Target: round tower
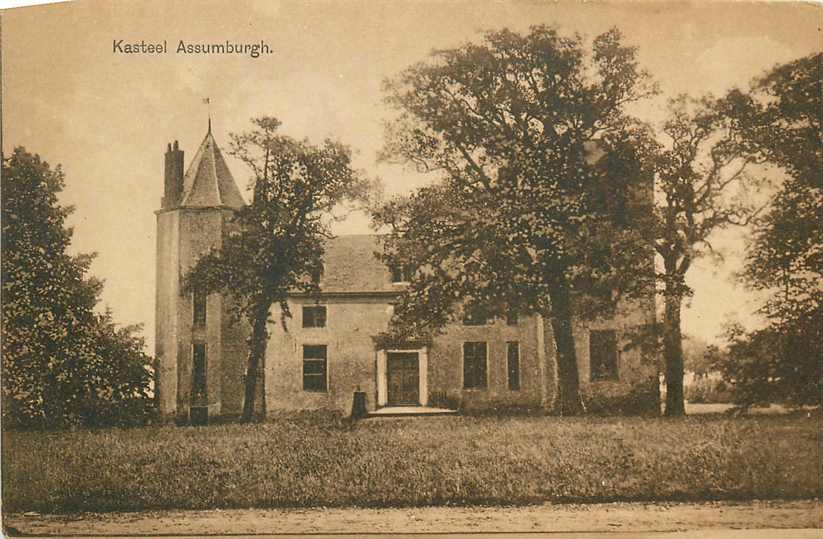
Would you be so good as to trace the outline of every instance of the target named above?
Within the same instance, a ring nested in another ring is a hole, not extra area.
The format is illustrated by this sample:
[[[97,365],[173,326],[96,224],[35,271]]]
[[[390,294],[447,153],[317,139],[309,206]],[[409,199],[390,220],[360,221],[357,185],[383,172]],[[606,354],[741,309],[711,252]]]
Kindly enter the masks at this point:
[[[184,154],[176,141],[168,145],[165,157],[164,193],[160,209],[156,211],[157,223],[155,393],[160,413],[164,416],[197,423],[207,422],[209,416],[238,414],[242,411],[245,333],[240,325],[231,323],[226,300],[218,294],[182,294],[182,280],[199,259],[211,249],[220,247],[235,211],[245,204],[210,129],[184,174]]]

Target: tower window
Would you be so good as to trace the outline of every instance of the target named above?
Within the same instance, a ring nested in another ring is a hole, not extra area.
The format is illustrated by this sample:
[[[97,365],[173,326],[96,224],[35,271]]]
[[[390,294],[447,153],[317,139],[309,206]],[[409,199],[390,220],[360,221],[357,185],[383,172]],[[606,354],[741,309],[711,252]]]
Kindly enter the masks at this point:
[[[507,342],[507,362],[508,384],[509,390],[520,390],[520,363],[519,342]]]
[[[617,336],[614,330],[590,331],[590,381],[619,380],[618,366]]]
[[[326,306],[304,306],[302,310],[303,319],[302,320],[302,326],[305,328],[321,328],[326,326]]]
[[[487,386],[486,367],[487,359],[487,342],[465,342],[463,346],[463,361],[464,389],[485,389]]]
[[[206,323],[207,306],[206,295],[202,290],[195,290],[193,294],[193,325],[196,327],[204,327]]]
[[[191,399],[193,404],[207,401],[207,366],[206,347],[205,343],[195,343],[193,346],[193,365],[192,378]]]
[[[326,392],[327,388],[327,345],[303,345],[303,387],[304,391]]]

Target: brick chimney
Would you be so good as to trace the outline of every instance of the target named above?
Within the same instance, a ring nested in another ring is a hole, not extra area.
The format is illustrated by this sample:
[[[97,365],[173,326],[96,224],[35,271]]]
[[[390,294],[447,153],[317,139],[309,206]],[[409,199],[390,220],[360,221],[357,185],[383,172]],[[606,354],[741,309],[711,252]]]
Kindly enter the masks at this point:
[[[184,162],[184,152],[179,149],[178,142],[177,140],[167,145],[167,150],[165,154],[165,172],[164,195],[161,202],[161,209],[168,209],[176,207],[180,204],[183,188]]]

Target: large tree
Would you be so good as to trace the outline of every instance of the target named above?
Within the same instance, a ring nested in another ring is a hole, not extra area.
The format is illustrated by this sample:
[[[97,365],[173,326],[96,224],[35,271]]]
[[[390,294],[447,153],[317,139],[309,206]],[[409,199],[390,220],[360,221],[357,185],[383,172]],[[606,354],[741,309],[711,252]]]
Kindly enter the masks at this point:
[[[268,337],[269,314],[274,304],[280,307],[282,325],[290,315],[287,299],[290,292],[314,292],[318,291],[316,275],[322,264],[325,240],[331,236],[330,227],[333,209],[343,202],[366,199],[370,184],[351,167],[351,152],[345,145],[329,140],[318,146],[279,134],[280,121],[271,116],[252,119],[254,129],[243,134],[232,135],[230,153],[247,165],[251,173],[252,202],[238,211],[230,226],[232,230],[224,239],[221,246],[201,258],[185,279],[185,293],[197,289],[207,293],[221,292],[234,299],[235,320],[247,322],[250,328],[243,420],[250,421],[254,416],[258,371],[262,369]]]
[[[665,412],[669,416],[679,416],[685,413],[683,386],[684,365],[681,324],[681,312],[684,301],[694,293],[686,281],[686,276],[696,260],[707,255],[720,255],[712,246],[713,234],[729,226],[748,227],[763,206],[755,195],[765,180],[757,175],[755,166],[763,161],[762,154],[742,136],[740,122],[730,111],[739,105],[739,95],[719,100],[711,98],[695,99],[680,95],[669,102],[669,115],[657,140],[645,146],[644,157],[648,167],[655,171],[656,204],[653,223],[648,229],[649,237],[662,261],[662,272],[659,277],[664,304],[662,328],[666,386],[667,390]]]
[[[3,412],[6,424],[51,427],[73,424],[125,423],[145,419],[150,411],[151,360],[143,351],[143,341],[135,335],[136,327],[117,328],[109,313],[94,312],[103,283],[88,275],[91,255],[72,256],[68,253],[73,231],[64,224],[73,209],[59,204],[58,195],[64,186],[64,176],[59,166],[53,169],[37,156],[18,148],[2,163],[2,284],[3,314],[2,318]]]
[[[486,33],[482,42],[433,53],[431,61],[414,65],[386,84],[387,100],[400,114],[388,125],[384,159],[414,164],[419,170],[437,175],[434,185],[382,205],[374,214],[377,224],[390,227],[393,233],[386,237],[384,256],[389,264],[414,269],[409,287],[395,311],[394,329],[409,335],[435,332],[467,311],[486,316],[538,313],[550,320],[556,345],[559,388],[554,410],[562,414],[579,414],[584,408],[580,394],[577,362],[572,331],[573,316],[582,314],[583,297],[605,299],[600,305],[611,304],[614,281],[618,275],[641,275],[643,271],[616,272],[613,262],[621,258],[649,269],[650,256],[626,232],[625,222],[648,192],[633,149],[634,126],[623,107],[655,92],[647,74],[638,68],[634,48],[624,45],[616,29],[598,36],[588,50],[579,36],[565,37],[548,27],[536,26],[524,35],[506,30]]]
[[[760,355],[759,373],[776,386],[776,395],[798,403],[820,403],[823,384],[823,53],[817,53],[777,67],[755,81],[748,96],[735,92],[739,104],[733,111],[743,124],[745,137],[763,151],[768,159],[786,172],[786,178],[771,203],[767,214],[756,229],[748,250],[743,276],[753,288],[772,293],[762,310],[770,326],[748,337],[770,342],[775,346]],[[744,338],[737,334],[732,342],[739,342]]]

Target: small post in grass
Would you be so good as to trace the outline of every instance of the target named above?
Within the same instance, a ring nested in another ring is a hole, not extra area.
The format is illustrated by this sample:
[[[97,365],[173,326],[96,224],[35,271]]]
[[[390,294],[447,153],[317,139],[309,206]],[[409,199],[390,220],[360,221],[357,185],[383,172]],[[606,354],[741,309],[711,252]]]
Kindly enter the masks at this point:
[[[351,416],[351,420],[356,420],[361,419],[367,416],[366,393],[362,391],[358,385],[353,395],[353,402]]]

